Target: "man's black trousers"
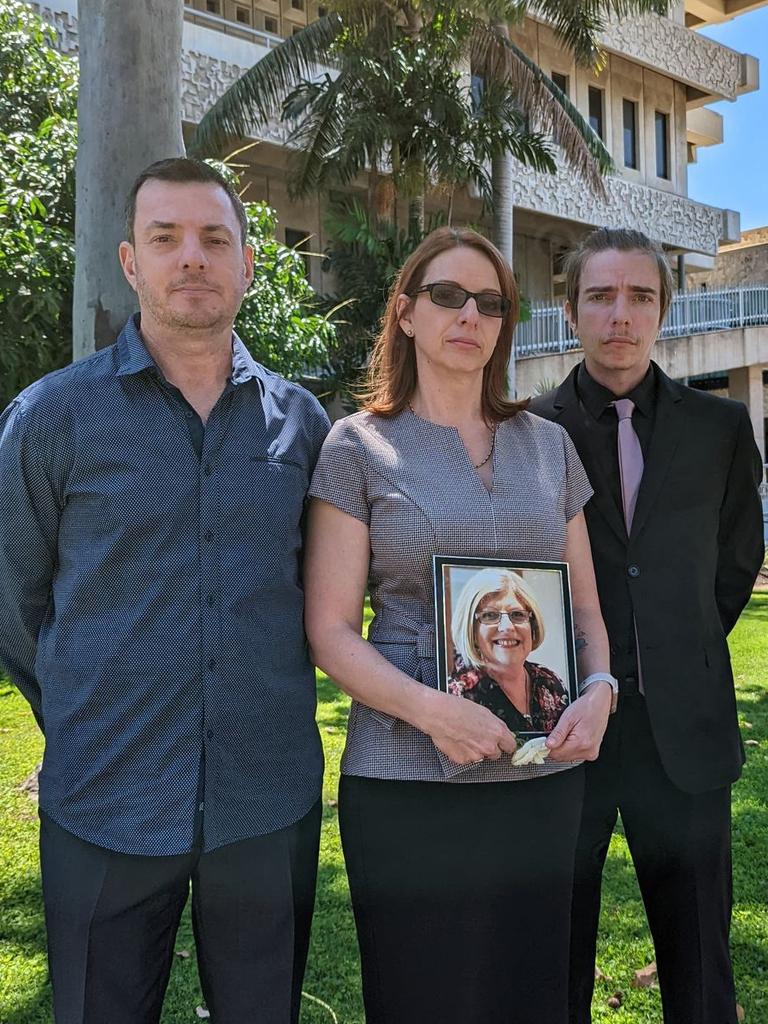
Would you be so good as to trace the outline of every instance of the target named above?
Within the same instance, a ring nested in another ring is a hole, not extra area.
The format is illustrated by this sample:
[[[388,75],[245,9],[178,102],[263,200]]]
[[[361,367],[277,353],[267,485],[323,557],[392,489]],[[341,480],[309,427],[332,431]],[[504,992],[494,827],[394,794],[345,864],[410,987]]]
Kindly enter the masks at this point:
[[[176,930],[191,887],[193,921],[202,991],[214,1024],[297,1024],[315,892],[321,808],[320,801],[297,823],[278,832],[234,843],[203,854],[199,849],[183,855],[163,857],[134,856],[112,852],[80,840],[41,814],[41,861],[50,968],[56,1024],[157,1024],[173,960]]]
[[[587,765],[583,815],[577,850],[572,918],[569,1007],[571,1024],[590,1024],[603,864],[619,810],[654,941],[665,1024],[736,1024],[735,997],[729,950],[732,889],[730,819],[730,786],[694,795],[675,787],[664,772],[651,732],[643,696],[622,697],[607,730],[597,762]],[[684,709],[681,709],[681,730],[685,729]]]

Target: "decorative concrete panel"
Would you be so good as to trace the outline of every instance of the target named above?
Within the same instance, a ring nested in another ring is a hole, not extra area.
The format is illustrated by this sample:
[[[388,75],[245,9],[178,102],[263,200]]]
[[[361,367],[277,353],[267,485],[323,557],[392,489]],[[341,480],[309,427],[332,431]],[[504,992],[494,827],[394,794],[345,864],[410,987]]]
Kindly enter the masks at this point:
[[[183,116],[186,121],[196,124],[200,121],[203,115],[216,101],[247,69],[214,58],[202,53],[185,50],[182,56],[182,100]],[[253,137],[264,141],[285,145],[289,131],[283,122],[272,122],[265,128],[253,133]]]
[[[586,184],[561,165],[556,175],[540,173],[518,163],[514,193],[514,206],[594,226],[629,226],[640,230],[663,244],[714,255],[720,242],[728,240],[725,211],[693,201],[684,196],[630,182],[611,175],[604,180],[607,196],[604,200],[595,195]]]
[[[683,81],[709,95],[731,99],[736,98],[744,84],[743,58],[741,54],[664,17],[650,14],[620,21],[614,21],[600,39],[601,44],[607,49],[652,68],[675,79]]]

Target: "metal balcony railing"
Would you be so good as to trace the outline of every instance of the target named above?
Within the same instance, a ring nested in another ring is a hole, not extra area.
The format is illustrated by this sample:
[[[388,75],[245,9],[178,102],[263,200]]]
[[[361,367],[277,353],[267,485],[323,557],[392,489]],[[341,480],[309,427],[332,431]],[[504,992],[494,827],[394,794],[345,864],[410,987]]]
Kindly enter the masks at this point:
[[[750,326],[768,325],[768,283],[723,289],[677,293],[672,301],[659,336],[662,339]],[[563,308],[533,304],[531,320],[518,325],[515,334],[515,350],[518,358],[570,351],[581,348],[578,339],[574,338],[564,315]]]

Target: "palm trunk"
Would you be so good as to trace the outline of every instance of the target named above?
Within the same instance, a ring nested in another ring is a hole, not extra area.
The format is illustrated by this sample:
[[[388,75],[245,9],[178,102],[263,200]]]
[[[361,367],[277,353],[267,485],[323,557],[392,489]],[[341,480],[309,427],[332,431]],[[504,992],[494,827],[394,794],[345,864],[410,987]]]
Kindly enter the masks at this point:
[[[112,343],[128,316],[136,309],[136,298],[123,277],[117,254],[119,242],[125,238],[122,214],[124,199],[139,171],[158,159],[184,155],[180,97],[183,6],[178,0],[78,0],[80,86],[78,106],[78,148],[76,170],[76,267],[73,310],[73,356],[77,359]]]
[[[507,152],[495,156],[492,161],[493,229],[493,242],[510,265],[513,266],[513,207],[514,174],[512,158]],[[514,398],[516,391],[515,356],[514,347],[510,355],[507,375],[509,395]],[[505,21],[494,19],[493,23],[495,30],[509,39],[509,28]]]
[[[493,225],[493,242],[511,266],[513,264],[513,208],[514,176],[512,158],[507,154],[501,154],[494,157],[492,161]]]
[[[425,215],[424,210],[424,194],[423,191],[410,198],[408,206],[408,233],[411,238],[421,239],[424,234]]]
[[[425,160],[416,158],[409,161],[405,173],[407,187],[410,194],[408,206],[408,232],[411,238],[421,239],[424,235],[425,227],[425,205],[426,175]]]

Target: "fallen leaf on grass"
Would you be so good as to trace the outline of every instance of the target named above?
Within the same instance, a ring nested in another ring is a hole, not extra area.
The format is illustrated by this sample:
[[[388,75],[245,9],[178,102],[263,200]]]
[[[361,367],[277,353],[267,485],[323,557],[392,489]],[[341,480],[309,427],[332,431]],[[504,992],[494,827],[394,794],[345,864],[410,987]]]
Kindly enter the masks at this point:
[[[190,958],[190,952],[187,950],[176,950],[176,956],[181,959],[186,959]]]
[[[332,808],[336,808],[338,805],[338,800],[336,799],[329,799],[327,802],[327,806]]]
[[[613,1009],[619,1009],[622,1005],[622,992],[617,992],[607,1000],[607,1006]]]
[[[740,1024],[746,1020],[746,1016],[744,1008],[740,1004],[736,1004],[736,1014],[737,1020]]]
[[[753,728],[753,724],[751,722],[745,721],[742,724],[744,728],[751,729]]]
[[[748,739],[744,741],[745,745],[746,746],[750,746],[755,747],[759,746],[759,741],[757,740],[752,739]]]
[[[595,965],[595,972],[594,976],[596,981],[609,981],[610,979],[601,969],[598,965]]]
[[[207,1009],[202,1006],[197,1006],[195,1011],[198,1018],[202,1019],[206,1019],[210,1018],[210,1013]]]
[[[657,971],[656,962],[653,961],[645,967],[635,972],[631,983],[634,988],[648,988],[657,984]]]

